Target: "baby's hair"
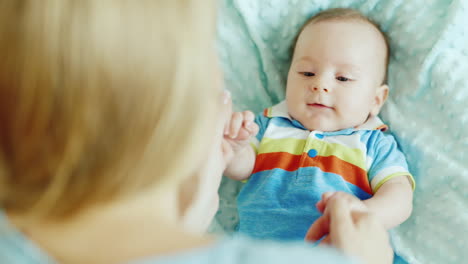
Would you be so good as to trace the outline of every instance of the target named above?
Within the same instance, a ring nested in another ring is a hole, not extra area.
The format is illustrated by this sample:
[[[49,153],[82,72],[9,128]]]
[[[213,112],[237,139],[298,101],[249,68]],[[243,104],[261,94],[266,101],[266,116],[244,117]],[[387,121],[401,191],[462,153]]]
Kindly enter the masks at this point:
[[[292,51],[291,55],[294,55],[295,47],[297,43],[299,37],[302,32],[308,25],[325,21],[340,20],[354,20],[367,22],[374,26],[381,34],[384,39],[386,47],[386,55],[385,64],[386,68],[383,83],[387,83],[387,71],[389,63],[390,51],[390,42],[388,37],[385,32],[382,31],[378,23],[362,14],[362,13],[356,10],[348,8],[331,8],[318,13],[306,21],[301,28],[298,33],[294,40],[292,47]]]

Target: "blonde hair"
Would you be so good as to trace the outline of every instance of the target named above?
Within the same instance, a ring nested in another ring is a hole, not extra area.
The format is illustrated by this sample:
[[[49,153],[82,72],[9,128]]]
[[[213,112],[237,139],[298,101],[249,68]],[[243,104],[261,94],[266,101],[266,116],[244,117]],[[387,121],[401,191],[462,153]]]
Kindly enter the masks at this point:
[[[0,7],[0,207],[35,217],[61,218],[70,216],[91,205],[107,202],[137,193],[158,184],[179,184],[183,179],[197,170],[206,153],[206,145],[213,136],[213,128],[219,107],[219,89],[215,85],[216,70],[214,50],[215,8],[213,0],[141,0],[2,0]]]
[[[308,25],[317,23],[325,21],[354,20],[366,22],[372,25],[379,31],[385,42],[386,48],[385,68],[385,72],[384,76],[383,83],[387,83],[387,74],[390,56],[391,52],[390,47],[390,42],[388,37],[385,33],[380,27],[378,23],[371,19],[367,17],[358,11],[353,9],[347,8],[332,8],[320,12],[315,15],[307,20],[300,29],[297,35],[294,40],[292,47],[292,54],[294,54],[295,47],[297,43],[299,37],[302,32]]]

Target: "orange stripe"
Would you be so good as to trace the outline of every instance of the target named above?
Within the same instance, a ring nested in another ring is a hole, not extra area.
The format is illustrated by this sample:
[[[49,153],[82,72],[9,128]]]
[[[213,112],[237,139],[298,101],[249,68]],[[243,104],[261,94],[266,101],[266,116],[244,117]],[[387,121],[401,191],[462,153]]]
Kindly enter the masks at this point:
[[[285,152],[274,152],[270,153],[265,153],[257,155],[256,162],[252,174],[262,171],[276,169],[274,168],[279,168],[288,171],[294,171],[298,169],[300,164],[301,155],[295,155]]]
[[[344,180],[360,188],[367,193],[372,194],[372,191],[367,176],[367,172],[361,168],[338,158],[335,156],[318,156],[311,158],[305,153],[302,155],[295,155],[285,152],[275,152],[271,153],[267,153],[259,154],[257,157],[254,169],[252,173],[279,168],[288,171],[294,171],[302,167],[317,167],[324,172],[337,174],[343,177]]]
[[[381,125],[374,130],[380,130],[384,132],[388,130],[388,126],[384,124]]]

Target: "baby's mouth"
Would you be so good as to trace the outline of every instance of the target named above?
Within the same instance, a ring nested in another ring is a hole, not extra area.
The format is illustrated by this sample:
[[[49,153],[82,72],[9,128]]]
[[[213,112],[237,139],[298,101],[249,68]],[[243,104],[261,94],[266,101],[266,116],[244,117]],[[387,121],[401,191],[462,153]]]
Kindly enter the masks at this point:
[[[334,109],[331,107],[323,104],[317,103],[310,103],[312,104],[307,104],[308,107],[315,108],[330,109]]]

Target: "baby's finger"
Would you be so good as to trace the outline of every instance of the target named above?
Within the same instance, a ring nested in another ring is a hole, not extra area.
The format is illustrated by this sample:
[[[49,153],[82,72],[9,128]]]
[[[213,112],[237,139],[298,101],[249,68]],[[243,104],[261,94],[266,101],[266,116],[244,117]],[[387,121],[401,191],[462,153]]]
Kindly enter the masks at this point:
[[[249,139],[251,136],[251,135],[250,131],[249,131],[243,127],[242,126],[239,130],[237,135],[235,139],[237,140],[241,140],[241,141]]]
[[[322,194],[322,198],[326,203],[330,197],[334,195],[333,194],[336,192],[326,192]]]
[[[258,134],[259,130],[259,126],[255,123],[253,123],[250,127],[250,133],[251,135],[256,136]]]
[[[325,209],[326,206],[324,201],[322,200],[320,200],[320,201],[316,203],[316,207],[319,212],[323,213]]]
[[[330,246],[331,242],[331,240],[329,235],[325,236],[320,242],[319,245],[324,246],[322,245],[326,245]]]
[[[323,213],[326,207],[328,201],[331,196],[333,196],[334,192],[326,192],[322,194],[322,198],[318,203],[317,201],[316,208],[322,213]]]
[[[254,121],[255,117],[255,115],[252,111],[246,110],[248,111],[244,111],[242,112],[246,121]]]
[[[229,137],[232,139],[236,138],[242,125],[243,121],[243,117],[242,113],[238,112],[236,112],[232,114],[229,131]]]
[[[246,111],[242,112],[244,120],[243,126],[248,130],[250,131],[251,128],[254,123],[255,115],[250,111]]]
[[[249,139],[253,136],[257,135],[259,128],[257,124],[255,123],[253,123],[250,127],[249,129],[245,128],[244,126],[240,129],[236,138],[238,140],[245,140]]]

